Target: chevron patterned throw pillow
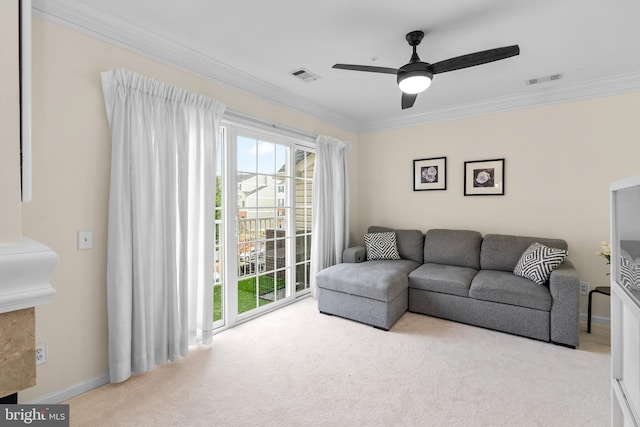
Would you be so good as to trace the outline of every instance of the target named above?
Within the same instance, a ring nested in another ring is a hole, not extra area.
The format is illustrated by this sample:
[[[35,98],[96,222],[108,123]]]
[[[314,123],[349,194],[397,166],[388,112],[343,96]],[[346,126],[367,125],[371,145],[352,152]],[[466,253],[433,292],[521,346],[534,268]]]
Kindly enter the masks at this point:
[[[561,249],[548,247],[539,243],[532,243],[529,247],[522,255],[517,264],[514,270],[514,274],[531,280],[541,285],[545,284],[553,270],[554,270],[566,259],[568,252]]]
[[[620,253],[620,272],[621,280],[623,285],[635,290],[640,289],[640,259],[633,259],[631,255],[625,250],[621,248]]]
[[[365,244],[367,256],[367,260],[397,260],[401,259],[397,248],[396,236],[395,232],[384,232],[380,233],[365,233]]]

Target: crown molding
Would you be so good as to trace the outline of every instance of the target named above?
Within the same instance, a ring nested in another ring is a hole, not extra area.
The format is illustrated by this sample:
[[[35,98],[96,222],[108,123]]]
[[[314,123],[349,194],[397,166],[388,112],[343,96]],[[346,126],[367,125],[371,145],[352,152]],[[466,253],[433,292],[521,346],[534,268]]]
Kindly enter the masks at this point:
[[[340,128],[357,134],[425,124],[553,104],[640,91],[640,72],[617,75],[608,78],[567,85],[544,86],[513,95],[448,107],[408,116],[364,122],[358,122],[282,89],[265,81],[238,70],[190,48],[126,23],[81,4],[64,5],[52,0],[32,0],[32,10],[34,15],[43,17],[74,30],[156,60],[216,81],[291,109],[304,113]]]
[[[282,89],[265,81],[238,70],[188,47],[139,28],[96,10],[81,4],[61,4],[53,0],[32,0],[32,9],[33,15],[42,17],[79,32],[150,58],[219,82],[283,106],[309,115],[354,133],[359,133],[359,123],[335,112]]]
[[[416,126],[425,124],[458,119],[548,105],[602,97],[640,91],[640,72],[634,72],[591,81],[562,86],[544,87],[518,94],[450,107],[410,116],[369,122],[360,124],[360,133],[365,133],[404,127]]]

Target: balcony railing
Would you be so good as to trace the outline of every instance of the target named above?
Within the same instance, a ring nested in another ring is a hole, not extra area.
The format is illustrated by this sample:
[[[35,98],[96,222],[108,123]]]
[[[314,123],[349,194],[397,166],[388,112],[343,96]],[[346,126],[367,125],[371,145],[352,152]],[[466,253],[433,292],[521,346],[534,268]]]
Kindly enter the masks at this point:
[[[286,265],[285,258],[286,254],[285,239],[286,217],[271,217],[269,218],[238,218],[238,274],[240,278],[264,272],[284,269]],[[309,248],[305,247],[304,236],[298,236],[307,230],[297,230],[296,243],[296,260],[309,260]]]

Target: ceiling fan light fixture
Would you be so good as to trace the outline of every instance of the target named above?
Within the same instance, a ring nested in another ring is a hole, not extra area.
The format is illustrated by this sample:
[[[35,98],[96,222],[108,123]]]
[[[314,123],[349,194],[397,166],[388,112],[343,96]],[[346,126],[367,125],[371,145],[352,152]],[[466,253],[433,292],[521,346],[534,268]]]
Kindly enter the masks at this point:
[[[420,93],[424,91],[430,86],[431,82],[431,76],[420,73],[414,72],[416,73],[408,73],[398,78],[398,85],[401,91],[408,94],[416,94]]]
[[[433,74],[429,68],[429,64],[422,62],[413,62],[415,63],[410,63],[400,68],[397,77],[397,83],[401,91],[407,94],[417,94],[423,92],[430,86],[433,76]]]

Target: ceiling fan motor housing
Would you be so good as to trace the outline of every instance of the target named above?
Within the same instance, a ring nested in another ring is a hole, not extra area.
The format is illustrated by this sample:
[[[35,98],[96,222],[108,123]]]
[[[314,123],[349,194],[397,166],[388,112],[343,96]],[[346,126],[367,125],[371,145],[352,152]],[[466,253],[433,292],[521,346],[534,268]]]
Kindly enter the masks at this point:
[[[410,46],[415,46],[419,45],[422,40],[424,36],[424,32],[417,30],[419,31],[414,31],[410,32],[406,35],[406,39]]]

